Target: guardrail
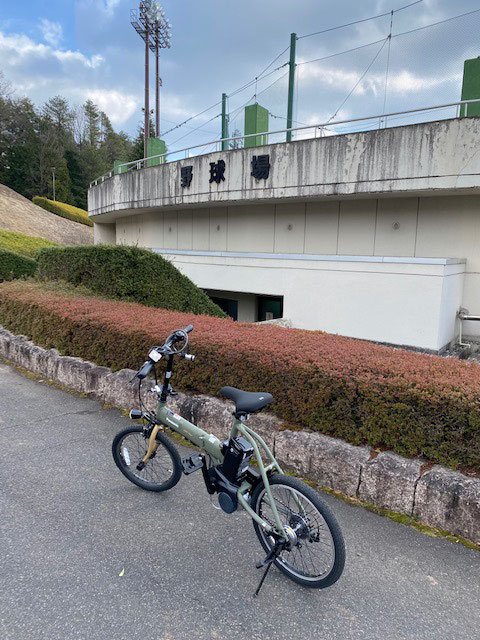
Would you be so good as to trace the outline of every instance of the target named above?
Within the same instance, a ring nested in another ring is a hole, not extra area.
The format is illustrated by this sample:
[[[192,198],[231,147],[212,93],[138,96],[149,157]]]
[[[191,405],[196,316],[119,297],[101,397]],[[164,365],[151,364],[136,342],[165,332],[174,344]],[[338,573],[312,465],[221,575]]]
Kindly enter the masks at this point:
[[[117,173],[125,173],[142,169],[149,166],[154,166],[152,160],[156,165],[206,154],[221,150],[222,143],[226,143],[230,148],[222,151],[227,152],[237,150],[246,138],[266,138],[268,142],[263,142],[255,146],[263,146],[267,144],[280,144],[286,140],[271,140],[274,136],[285,135],[288,131],[297,134],[295,141],[363,131],[368,130],[386,128],[395,118],[395,126],[399,126],[398,119],[406,118],[440,110],[456,108],[456,114],[442,119],[447,119],[459,116],[459,106],[480,103],[480,98],[471,100],[463,100],[442,104],[389,113],[320,123],[289,128],[218,139],[184,148],[167,152],[120,164],[115,168],[90,183],[90,187],[100,184]],[[335,129],[340,125],[355,125],[366,122],[366,128],[357,127],[348,131]],[[192,154],[192,151],[201,149],[203,152]]]

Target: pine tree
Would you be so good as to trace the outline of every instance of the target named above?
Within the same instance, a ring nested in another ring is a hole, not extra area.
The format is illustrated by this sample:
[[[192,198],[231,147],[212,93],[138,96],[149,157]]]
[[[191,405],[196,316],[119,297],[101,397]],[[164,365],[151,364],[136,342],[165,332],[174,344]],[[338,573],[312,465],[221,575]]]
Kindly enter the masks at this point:
[[[42,110],[42,116],[52,126],[56,133],[58,144],[66,145],[73,136],[73,125],[74,115],[70,108],[66,99],[60,96],[55,96],[46,102]]]
[[[56,198],[83,208],[87,207],[86,194],[90,182],[111,169],[114,160],[129,161],[134,155],[132,141],[125,132],[116,133],[107,115],[98,108],[91,100],[87,100],[81,107],[71,108],[67,100],[60,96],[55,96],[46,102],[38,111],[28,99],[19,99],[11,96],[11,90],[0,71],[0,181],[30,199],[35,195],[53,196],[52,168],[55,168]],[[142,136],[141,151],[137,157],[143,158],[143,140]]]
[[[68,203],[81,208],[86,209],[87,205],[87,197],[88,179],[83,169],[80,154],[78,148],[73,147],[65,151],[65,158],[70,178],[70,187],[71,195],[69,200],[67,200]]]
[[[97,147],[100,142],[100,112],[97,106],[89,99],[84,103],[83,108],[86,120],[85,127],[85,141],[93,147]]]

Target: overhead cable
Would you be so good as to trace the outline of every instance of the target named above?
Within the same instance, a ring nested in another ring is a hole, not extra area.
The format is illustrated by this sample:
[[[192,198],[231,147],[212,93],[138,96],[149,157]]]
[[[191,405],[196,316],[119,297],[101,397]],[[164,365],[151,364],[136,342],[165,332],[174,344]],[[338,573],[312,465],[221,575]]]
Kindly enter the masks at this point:
[[[237,94],[242,92],[251,86],[257,83],[259,79],[263,80],[265,79],[277,71],[283,68],[290,63],[287,62],[272,70],[268,73],[262,76],[261,78],[258,76],[244,85],[227,95],[230,98]]]
[[[405,9],[423,2],[423,0],[417,0],[409,4],[403,6],[397,9],[393,10],[380,14],[341,25],[340,25],[297,37],[297,40],[329,32],[365,22],[387,16]]]
[[[231,97],[237,94],[256,83],[259,79],[263,79],[274,73],[288,63],[286,63],[264,75],[267,70],[290,48],[288,46],[274,58],[255,78],[239,88],[232,91],[227,97]],[[195,115],[190,117],[166,131],[159,135],[164,136],[181,127],[190,121],[202,115],[221,103],[221,101],[219,101]]]
[[[476,9],[468,12],[426,25],[402,32],[391,36],[391,40],[414,32],[415,32],[452,21],[460,18],[480,12],[480,9]],[[306,61],[298,62],[296,66],[298,66],[315,62],[321,61],[347,53],[353,52],[383,42],[384,38],[363,45],[325,56]]]
[[[188,118],[182,122],[173,127],[167,131],[160,134],[162,136],[164,136],[173,131],[184,125],[190,121],[202,115],[221,103],[221,101],[219,101],[214,104],[195,115]]]
[[[269,85],[260,91],[257,95],[257,96],[260,95],[265,92],[274,85],[281,80],[286,77],[289,73],[289,71],[288,71],[282,75],[275,80]]]
[[[480,9],[477,9],[444,19],[440,21],[419,27],[406,31],[396,34],[392,37],[394,38],[422,30],[435,26],[449,22],[460,18],[480,12]]]
[[[175,144],[186,137],[192,134],[196,131],[200,129],[206,124],[207,124],[212,121],[221,116],[221,114],[217,114],[204,123],[203,122],[200,126],[193,130],[188,132],[179,138],[174,141],[173,141],[169,144],[173,145]]]
[[[329,118],[328,122],[330,122],[337,114],[340,110],[345,104],[361,82],[367,74],[377,59],[384,47],[386,43],[390,41],[390,35],[383,40],[383,42],[381,46],[368,66],[349,93],[338,108],[336,110],[334,114]]]
[[[362,45],[333,54],[331,54],[314,59],[306,61],[298,62],[296,66],[299,66],[332,58],[343,54],[352,52],[378,44],[383,43],[386,38],[381,38],[381,39]]]

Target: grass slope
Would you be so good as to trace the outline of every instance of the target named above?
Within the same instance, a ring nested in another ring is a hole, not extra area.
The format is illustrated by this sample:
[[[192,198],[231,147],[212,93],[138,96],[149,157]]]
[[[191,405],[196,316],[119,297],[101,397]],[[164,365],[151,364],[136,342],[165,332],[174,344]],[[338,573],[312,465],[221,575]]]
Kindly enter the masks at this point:
[[[44,197],[36,196],[33,199],[33,203],[54,214],[59,216],[87,226],[93,227],[93,222],[89,219],[87,211],[69,204],[56,201]]]
[[[36,205],[13,190],[0,183],[0,229],[17,232],[31,236],[40,237],[64,245],[93,244],[93,230],[85,225],[71,221],[49,212]]]
[[[42,238],[34,236],[30,236],[22,233],[10,231],[0,230],[0,249],[4,249],[29,258],[34,258],[39,250],[48,247],[58,246],[58,244]]]

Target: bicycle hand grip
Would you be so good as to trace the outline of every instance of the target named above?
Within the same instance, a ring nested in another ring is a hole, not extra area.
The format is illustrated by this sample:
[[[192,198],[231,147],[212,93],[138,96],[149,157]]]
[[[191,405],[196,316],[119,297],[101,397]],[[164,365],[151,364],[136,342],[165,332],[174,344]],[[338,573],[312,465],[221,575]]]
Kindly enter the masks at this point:
[[[193,330],[193,326],[190,324],[184,328],[183,331],[188,334],[189,333]]]
[[[155,364],[151,361],[146,361],[136,375],[139,379],[143,379],[148,376],[148,375],[151,371],[154,365]]]

